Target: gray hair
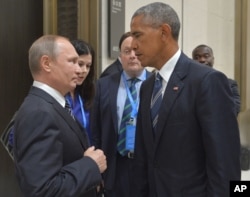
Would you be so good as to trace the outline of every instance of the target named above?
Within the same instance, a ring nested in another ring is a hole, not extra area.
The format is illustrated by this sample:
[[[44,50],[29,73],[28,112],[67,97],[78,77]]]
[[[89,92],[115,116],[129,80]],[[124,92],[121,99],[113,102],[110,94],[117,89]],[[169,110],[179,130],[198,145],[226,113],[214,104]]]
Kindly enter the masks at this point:
[[[153,28],[157,28],[161,25],[165,23],[169,25],[171,28],[172,35],[175,40],[178,41],[179,34],[180,28],[180,23],[179,18],[176,12],[172,7],[167,4],[159,2],[155,2],[144,6],[140,8],[133,14],[132,18],[133,18],[139,15],[144,15],[143,23],[144,21],[144,23],[152,25]]]
[[[60,38],[69,39],[60,36],[54,35],[44,35],[36,40],[31,46],[29,50],[29,67],[32,74],[37,74],[40,70],[40,58],[44,55],[46,55],[53,59],[55,59],[57,56],[59,52],[56,41]]]

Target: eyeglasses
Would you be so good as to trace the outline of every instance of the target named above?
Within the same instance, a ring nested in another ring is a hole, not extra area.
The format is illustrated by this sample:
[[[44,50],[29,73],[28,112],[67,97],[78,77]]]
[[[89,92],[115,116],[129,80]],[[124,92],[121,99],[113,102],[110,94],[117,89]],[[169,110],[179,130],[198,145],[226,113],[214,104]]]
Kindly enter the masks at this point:
[[[125,56],[131,55],[131,54],[133,50],[125,49],[127,50],[122,51],[122,54],[127,55]]]

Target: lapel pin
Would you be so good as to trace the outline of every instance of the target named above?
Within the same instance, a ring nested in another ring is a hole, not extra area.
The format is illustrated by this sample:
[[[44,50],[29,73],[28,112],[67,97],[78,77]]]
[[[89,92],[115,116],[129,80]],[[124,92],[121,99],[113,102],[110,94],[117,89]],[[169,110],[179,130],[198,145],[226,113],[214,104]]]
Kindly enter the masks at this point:
[[[179,87],[177,86],[173,87],[174,92],[175,91],[178,91]]]

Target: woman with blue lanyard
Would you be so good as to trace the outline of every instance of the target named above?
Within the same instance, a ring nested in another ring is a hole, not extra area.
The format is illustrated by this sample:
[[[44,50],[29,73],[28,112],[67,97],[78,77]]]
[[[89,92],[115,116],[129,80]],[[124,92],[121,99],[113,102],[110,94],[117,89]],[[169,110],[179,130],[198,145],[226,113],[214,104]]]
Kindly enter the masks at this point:
[[[79,74],[76,88],[66,95],[66,99],[68,103],[69,103],[75,117],[83,126],[86,130],[87,131],[90,143],[91,144],[90,117],[90,111],[92,104],[95,92],[94,79],[94,59],[95,53],[93,49],[90,44],[82,40],[78,39],[76,40],[72,40],[71,42],[75,48],[79,56],[78,62],[81,69],[81,73]]]

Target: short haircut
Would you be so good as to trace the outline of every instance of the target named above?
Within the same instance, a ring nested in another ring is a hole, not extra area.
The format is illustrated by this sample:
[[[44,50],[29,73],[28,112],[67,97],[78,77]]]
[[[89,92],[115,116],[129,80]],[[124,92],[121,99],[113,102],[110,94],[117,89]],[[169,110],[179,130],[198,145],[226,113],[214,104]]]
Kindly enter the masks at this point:
[[[143,15],[144,16],[143,21],[144,22],[147,24],[152,25],[153,28],[156,28],[165,23],[166,24],[168,24],[171,28],[172,36],[177,42],[178,40],[180,29],[180,21],[178,16],[176,12],[172,7],[167,4],[159,2],[155,2],[144,6],[140,8],[133,14],[132,18],[133,18],[139,15]]]
[[[57,56],[59,52],[59,50],[57,46],[57,42],[55,42],[59,39],[63,39],[68,40],[68,38],[62,36],[54,35],[45,35],[34,41],[29,50],[29,65],[32,75],[38,73],[40,70],[40,64],[39,66],[40,58],[44,55],[46,55],[53,59],[55,59]]]
[[[132,36],[130,32],[127,32],[123,34],[122,35],[119,42],[119,50],[121,50],[121,46],[124,40],[129,37]]]
[[[193,49],[192,53],[192,57],[194,57],[194,52],[199,48],[208,48],[213,56],[213,52],[212,48],[207,45],[203,44],[201,44],[197,46]]]

